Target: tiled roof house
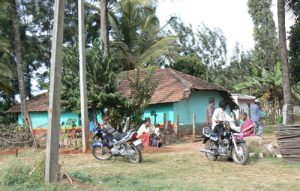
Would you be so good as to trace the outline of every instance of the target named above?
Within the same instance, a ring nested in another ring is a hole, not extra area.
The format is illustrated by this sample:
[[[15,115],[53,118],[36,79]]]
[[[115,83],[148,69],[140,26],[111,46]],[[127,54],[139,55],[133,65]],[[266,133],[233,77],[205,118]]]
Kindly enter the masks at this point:
[[[152,119],[152,123],[156,123],[163,124],[163,120],[164,112],[166,115],[166,120],[171,122],[171,124],[175,124],[175,119],[179,116],[180,125],[192,125],[192,116],[194,112],[196,115],[196,120],[197,124],[205,124],[205,113],[209,98],[214,97],[216,101],[216,108],[218,102],[223,99],[228,100],[232,106],[235,104],[232,100],[230,93],[223,88],[196,77],[168,68],[165,69],[156,69],[153,78],[158,80],[158,85],[151,99],[150,104],[144,113],[144,117],[149,117]],[[33,122],[33,128],[45,128],[48,124],[48,94],[44,93],[33,97],[27,101],[27,107]],[[121,77],[121,81],[118,88],[121,93],[126,96],[130,96],[131,91],[129,79]],[[65,123],[69,119],[75,119],[78,126],[80,122],[80,117],[78,113],[66,112],[61,114],[61,123]],[[11,107],[8,112],[14,112],[19,113],[18,123],[22,125],[22,121],[20,113],[20,105],[16,105]],[[132,76],[134,75],[135,71],[127,71],[127,75]],[[145,75],[145,71],[141,71],[141,78]]]
[[[174,123],[178,114],[180,124],[184,125],[188,125],[192,124],[192,116],[195,112],[197,123],[201,124],[205,123],[206,114],[205,113],[209,98],[213,96],[216,100],[216,105],[221,99],[227,100],[232,107],[237,106],[232,99],[230,93],[223,88],[196,77],[180,72],[170,68],[163,69],[156,69],[153,78],[158,80],[158,85],[151,99],[149,107],[145,110],[144,117],[150,117],[153,122],[163,124],[163,114],[166,113],[168,122]],[[119,85],[119,91],[129,97],[131,92],[130,87],[130,83],[128,79],[124,78]],[[135,74],[135,70],[129,71],[127,75],[132,76]],[[141,71],[141,79],[145,75],[145,71]]]

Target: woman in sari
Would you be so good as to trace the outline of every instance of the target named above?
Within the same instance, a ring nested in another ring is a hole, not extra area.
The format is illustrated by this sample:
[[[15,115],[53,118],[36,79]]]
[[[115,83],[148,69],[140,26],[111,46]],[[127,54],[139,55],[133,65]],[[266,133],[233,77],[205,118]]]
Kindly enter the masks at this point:
[[[256,135],[255,134],[254,124],[251,120],[247,115],[247,113],[244,113],[243,115],[243,119],[244,121],[241,127],[241,128],[240,132],[243,133],[243,137],[252,136]]]
[[[141,140],[144,147],[148,147],[150,143],[150,125],[151,121],[150,118],[146,118],[145,121],[140,127],[137,133],[138,133],[138,138]]]

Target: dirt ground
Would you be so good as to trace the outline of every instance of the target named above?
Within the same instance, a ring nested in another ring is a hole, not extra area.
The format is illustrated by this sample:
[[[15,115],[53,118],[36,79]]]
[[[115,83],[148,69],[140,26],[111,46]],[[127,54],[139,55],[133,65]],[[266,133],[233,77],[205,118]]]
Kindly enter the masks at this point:
[[[93,183],[83,183],[73,178],[75,187],[79,190],[165,190],[218,190],[222,191],[241,190],[249,191],[256,190],[293,190],[300,190],[300,165],[287,163],[280,159],[269,158],[261,159],[251,159],[247,165],[237,165],[230,161],[220,160],[213,162],[207,160],[204,154],[199,152],[199,149],[203,147],[202,142],[193,142],[186,140],[161,148],[145,148],[143,152],[143,162],[140,164],[131,164],[126,159],[118,158],[116,160],[102,161],[96,160],[91,153],[81,154],[79,150],[74,151],[60,150],[60,158],[61,171],[69,174],[78,173],[82,175],[93,177]],[[43,155],[45,151],[30,151],[21,149],[18,156],[24,161],[31,162]],[[6,155],[3,151],[0,156],[0,166],[4,165],[13,158],[15,158],[15,152]],[[264,136],[263,144],[272,142],[276,139],[274,134]],[[65,178],[64,183],[69,185],[69,181]]]

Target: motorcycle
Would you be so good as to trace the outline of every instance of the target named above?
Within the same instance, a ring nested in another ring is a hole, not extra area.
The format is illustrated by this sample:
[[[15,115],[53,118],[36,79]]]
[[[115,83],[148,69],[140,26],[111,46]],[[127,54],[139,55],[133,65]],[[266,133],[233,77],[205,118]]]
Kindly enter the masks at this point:
[[[114,157],[123,157],[127,158],[130,162],[134,163],[138,163],[142,162],[142,156],[141,151],[143,148],[142,142],[137,138],[137,132],[133,129],[129,130],[129,131],[124,133],[120,133],[115,129],[110,126],[106,128],[97,127],[94,132],[95,143],[92,144],[92,152],[94,157],[99,160],[108,160]]]
[[[230,128],[230,122],[226,122],[222,121],[224,122],[218,122],[223,125],[224,129],[224,134],[220,137],[225,137],[220,142],[220,138],[218,134],[213,132],[211,128],[207,127],[203,128],[203,144],[205,144],[205,149],[200,149],[201,152],[204,152],[208,160],[216,161],[219,157],[223,157],[227,159],[232,158],[235,163],[243,165],[247,163],[249,156],[249,152],[245,142],[243,139],[242,133],[237,132],[234,130]]]

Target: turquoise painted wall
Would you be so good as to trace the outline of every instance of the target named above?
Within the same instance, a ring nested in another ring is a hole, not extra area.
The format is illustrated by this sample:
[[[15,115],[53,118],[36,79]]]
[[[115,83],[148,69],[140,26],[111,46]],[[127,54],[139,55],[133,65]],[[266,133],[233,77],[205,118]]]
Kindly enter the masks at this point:
[[[196,91],[192,92],[188,99],[181,100],[180,102],[174,103],[174,116],[180,115],[179,116],[179,121],[180,125],[191,125],[192,123],[192,117],[194,112],[196,115],[196,122],[197,124],[206,122],[206,109],[208,105],[208,101],[210,97],[214,97],[216,101],[214,102],[216,103],[215,107],[217,108],[219,102],[222,98],[219,92],[215,91]]]
[[[30,116],[32,121],[32,124],[33,128],[47,128],[48,126],[48,112],[30,112]],[[80,125],[80,121],[79,114],[74,113],[70,113],[64,112],[65,113],[61,113],[60,118],[60,124],[65,124],[61,126],[66,126],[68,119],[74,119],[75,121],[76,126],[78,126]],[[23,124],[21,116],[21,114],[18,114],[18,124],[21,125]]]
[[[154,111],[155,111],[157,115],[156,118],[156,124],[163,124],[163,116],[165,112],[166,114],[167,121],[171,121],[171,123],[174,123],[174,112],[173,103],[168,103],[164,104],[160,104],[152,105],[148,106],[144,112],[143,119],[150,116],[152,125],[154,122],[154,116],[151,116],[151,112]]]
[[[196,113],[196,122],[197,124],[206,122],[206,108],[208,105],[208,100],[210,97],[214,97],[216,101],[216,108],[218,107],[218,103],[222,98],[218,91],[195,91],[191,93],[188,99],[181,100],[180,102],[174,103],[159,104],[153,105],[148,106],[144,112],[143,119],[147,117],[151,117],[151,122],[154,123],[154,116],[151,116],[151,112],[155,111],[157,115],[156,119],[156,123],[163,124],[163,114],[166,113],[167,121],[171,121],[171,123],[175,123],[176,117],[178,113],[179,117],[180,125],[192,125],[192,117],[193,113]],[[46,128],[48,125],[48,112],[29,112],[32,120],[33,128]],[[75,119],[76,126],[80,126],[80,115],[75,113],[61,113],[60,124],[64,123],[66,125],[68,119]],[[21,113],[18,116],[18,124],[22,125]],[[97,116],[99,123],[101,120],[101,116],[98,112]],[[92,130],[93,123],[94,122],[90,121],[90,130]]]

